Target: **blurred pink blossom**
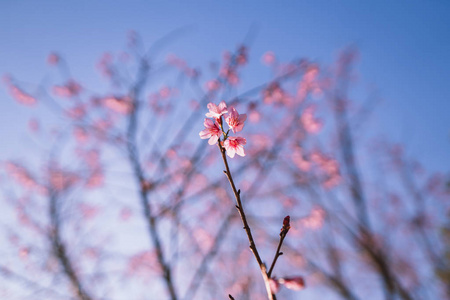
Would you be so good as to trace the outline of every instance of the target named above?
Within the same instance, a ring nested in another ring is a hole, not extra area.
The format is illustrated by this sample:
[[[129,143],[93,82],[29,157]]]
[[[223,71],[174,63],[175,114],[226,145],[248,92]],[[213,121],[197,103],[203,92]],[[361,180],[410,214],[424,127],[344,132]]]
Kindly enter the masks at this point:
[[[212,91],[216,90],[220,88],[220,82],[216,80],[211,80],[206,83],[206,89],[207,87],[208,91]]]
[[[60,56],[58,54],[54,53],[50,53],[47,59],[47,63],[50,65],[54,65],[58,64],[60,60]]]
[[[310,156],[312,162],[314,162],[317,166],[319,171],[324,175],[323,184],[324,188],[333,188],[341,182],[341,178],[338,161],[332,158],[328,157],[319,151],[317,150],[312,152]]]
[[[270,278],[269,280],[270,288],[273,294],[274,292],[274,294],[278,293],[278,292],[280,288],[280,284],[276,278]]]
[[[73,133],[76,139],[79,143],[85,143],[88,139],[89,136],[88,135],[86,129],[85,129],[82,127],[77,126],[77,127],[74,128]]]
[[[81,152],[77,153],[91,169],[98,169],[100,165],[100,155],[97,149],[90,149],[85,151],[79,151]]]
[[[311,212],[309,216],[301,220],[302,225],[307,228],[312,229],[317,229],[322,228],[325,217],[325,212],[322,208],[318,207],[314,207]]]
[[[146,277],[150,275],[160,272],[160,268],[157,259],[156,253],[149,251],[142,251],[131,257],[128,262],[127,269],[127,274]]]
[[[83,118],[86,114],[86,109],[84,105],[82,104],[78,104],[67,110],[67,115],[71,118],[77,120],[79,120]]]
[[[297,92],[298,97],[299,97],[302,101],[311,90],[315,96],[320,95],[321,91],[321,89],[317,81],[317,78],[319,73],[319,69],[317,65],[313,64],[307,66],[307,68],[299,84],[299,86]]]
[[[251,142],[250,145],[252,145],[248,149],[251,153],[253,155],[257,154],[257,153],[265,151],[270,147],[272,143],[272,139],[266,134],[252,134],[249,138]]]
[[[22,104],[30,106],[36,104],[37,102],[36,98],[35,98],[18,87],[12,84],[10,85],[9,86],[9,90],[12,97],[18,102]]]
[[[32,176],[27,169],[20,165],[15,163],[9,162],[8,161],[5,165],[6,170],[9,174],[12,177],[20,183],[23,187],[28,188],[39,188],[40,186]]]
[[[199,228],[194,229],[193,236],[203,253],[205,253],[210,249],[214,242],[214,239],[210,232],[201,227],[197,227]]]
[[[81,92],[82,88],[80,84],[73,80],[69,80],[65,85],[59,86],[54,86],[53,89],[53,93],[58,96],[60,97],[64,97],[68,98],[76,96]]]
[[[91,173],[87,179],[86,186],[89,188],[94,188],[98,187],[102,185],[104,181],[104,175],[102,171],[100,170],[95,170],[95,171]]]
[[[248,61],[248,50],[246,46],[240,46],[238,50],[237,56],[236,59],[236,63],[241,66],[246,64]]]
[[[21,259],[25,259],[28,258],[28,257],[30,253],[30,248],[28,247],[21,247],[23,248],[19,249],[19,255]]]
[[[264,103],[269,104],[282,104],[286,105],[291,103],[292,99],[291,98],[282,88],[278,82],[272,82],[267,88],[263,90],[262,95],[263,93],[263,99]]]
[[[133,105],[132,101],[129,97],[125,96],[123,97],[108,97],[103,99],[103,102],[105,106],[114,111],[123,114],[129,114],[133,109]]]
[[[249,112],[249,118],[250,122],[257,123],[259,122],[261,118],[261,114],[258,111],[254,110]]]
[[[159,94],[161,97],[162,98],[167,98],[169,97],[171,93],[171,89],[168,87],[164,87],[159,90]]]
[[[305,172],[309,171],[311,167],[311,163],[304,158],[303,151],[300,147],[299,147],[295,149],[292,155],[292,159],[296,166],[301,170]]]
[[[287,288],[293,290],[301,290],[305,288],[305,283],[303,277],[297,276],[299,277],[290,277],[282,278],[278,279],[278,282],[282,284]]]
[[[275,54],[271,51],[267,51],[269,52],[264,53],[262,57],[262,60],[264,64],[269,65],[273,64],[275,61]]]
[[[303,112],[301,116],[301,122],[306,131],[313,134],[317,133],[321,130],[323,125],[321,120],[318,119],[314,117],[314,113],[317,107],[313,106],[308,106]]]
[[[80,178],[75,174],[71,172],[65,171],[58,168],[51,168],[49,171],[49,179],[50,185],[54,190],[59,191],[63,191],[68,189],[78,182]]]

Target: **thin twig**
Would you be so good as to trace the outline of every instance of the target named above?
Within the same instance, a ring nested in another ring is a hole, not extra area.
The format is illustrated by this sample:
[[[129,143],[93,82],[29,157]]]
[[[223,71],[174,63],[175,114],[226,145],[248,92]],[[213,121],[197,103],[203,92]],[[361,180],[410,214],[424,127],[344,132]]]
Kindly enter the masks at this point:
[[[259,254],[249,226],[247,220],[241,200],[240,195],[240,190],[237,189],[233,180],[232,176],[226,157],[225,152],[225,148],[222,147],[220,139],[218,145],[220,151],[223,159],[226,170],[224,172],[227,177],[229,181],[236,199],[236,207],[240,215],[242,221],[250,244],[250,248],[256,259],[261,271],[264,280],[267,293],[269,300],[276,300],[276,296],[271,292],[270,283],[270,279],[267,273],[267,270],[265,265],[261,259]]]
[[[283,242],[286,235],[286,234],[281,235],[280,233],[280,238],[278,246],[272,263],[270,268],[267,274],[269,278],[270,278],[274,267],[279,256],[283,255],[283,252],[280,252],[281,247]]]
[[[155,249],[158,263],[162,270],[162,276],[166,286],[166,288],[171,300],[176,300],[178,299],[173,278],[171,271],[171,267],[166,260],[163,249],[162,239],[157,229],[158,220],[152,213],[150,204],[149,191],[142,183],[146,180],[142,166],[139,159],[139,155],[136,138],[138,127],[138,112],[140,108],[138,98],[146,81],[149,69],[148,63],[144,60],[141,63],[137,82],[130,92],[134,107],[128,119],[127,134],[127,149],[128,159],[133,171],[134,176],[139,186],[139,193],[141,205],[145,219],[146,219],[148,231],[152,242]]]
[[[283,221],[283,225],[280,232],[280,238],[279,242],[274,259],[272,263],[268,273],[268,277],[270,278],[274,267],[279,256],[283,255],[283,252],[280,252],[281,247],[284,240],[290,228],[290,216],[286,216]]]

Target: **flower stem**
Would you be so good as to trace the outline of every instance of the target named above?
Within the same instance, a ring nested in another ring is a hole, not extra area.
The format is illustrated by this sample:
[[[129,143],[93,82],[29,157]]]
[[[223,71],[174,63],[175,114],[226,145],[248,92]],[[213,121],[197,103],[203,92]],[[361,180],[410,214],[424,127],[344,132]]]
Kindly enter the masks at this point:
[[[281,235],[280,233],[280,238],[278,246],[272,263],[270,268],[267,274],[268,274],[269,279],[270,278],[274,267],[279,256],[280,256],[284,253],[282,252],[280,252],[281,247],[285,237],[286,237],[286,233],[282,233]]]
[[[218,144],[226,170],[224,172],[227,177],[233,191],[236,201],[236,207],[239,213],[250,244],[250,248],[260,268],[264,281],[267,293],[269,300],[276,300],[276,296],[271,291],[269,278],[266,267],[261,258],[257,250],[257,248],[251,232],[250,226],[248,224],[244,209],[241,201],[240,192],[236,187],[228,164],[225,152],[226,152],[225,148],[221,146],[221,142],[219,139]]]

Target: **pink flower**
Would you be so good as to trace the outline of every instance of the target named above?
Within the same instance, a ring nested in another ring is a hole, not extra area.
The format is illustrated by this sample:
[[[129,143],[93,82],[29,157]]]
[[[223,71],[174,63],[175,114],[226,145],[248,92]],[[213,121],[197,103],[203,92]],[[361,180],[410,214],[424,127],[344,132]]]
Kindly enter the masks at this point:
[[[285,278],[281,278],[277,281],[282,284],[286,287],[286,288],[294,290],[301,290],[305,288],[305,283],[303,277],[299,277],[301,276],[297,277]]]
[[[209,138],[208,144],[213,145],[218,142],[218,140],[222,133],[218,122],[210,119],[205,119],[204,123],[205,129],[199,133],[201,139],[205,139]]]
[[[241,137],[228,137],[228,139],[224,141],[224,146],[226,150],[227,155],[231,158],[232,158],[237,154],[241,156],[245,156],[244,148],[243,147],[246,143],[246,139]]]
[[[209,113],[206,113],[206,117],[218,119],[224,114],[228,112],[227,109],[226,103],[223,101],[218,105],[214,105],[216,104],[210,103],[207,106],[208,110],[209,108]]]
[[[234,133],[241,131],[243,129],[245,120],[246,120],[247,116],[246,114],[242,114],[240,115],[234,107],[231,107],[231,111],[228,116],[227,115],[226,121],[228,125],[233,132]]]

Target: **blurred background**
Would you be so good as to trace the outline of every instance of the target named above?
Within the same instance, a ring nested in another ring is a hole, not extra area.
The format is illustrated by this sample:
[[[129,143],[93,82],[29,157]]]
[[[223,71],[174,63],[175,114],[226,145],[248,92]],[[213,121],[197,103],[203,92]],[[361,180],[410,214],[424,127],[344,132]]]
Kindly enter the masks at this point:
[[[267,265],[273,259],[283,218],[291,214],[292,228],[286,239],[284,252],[274,272],[278,279],[303,277],[307,286],[299,292],[281,288],[278,294],[281,299],[396,299],[450,299],[449,169],[450,165],[450,55],[450,4],[445,1],[424,2],[296,1],[265,3],[256,1],[196,2],[154,1],[51,1],[39,2],[5,0],[0,2],[0,57],[1,171],[0,294],[2,299],[226,299],[229,293],[237,299],[265,299],[264,285],[233,204],[233,194],[223,173],[220,151],[199,138],[207,103],[224,101],[248,116],[242,135],[247,139],[246,156],[231,159],[230,165],[246,201],[250,224]]]

